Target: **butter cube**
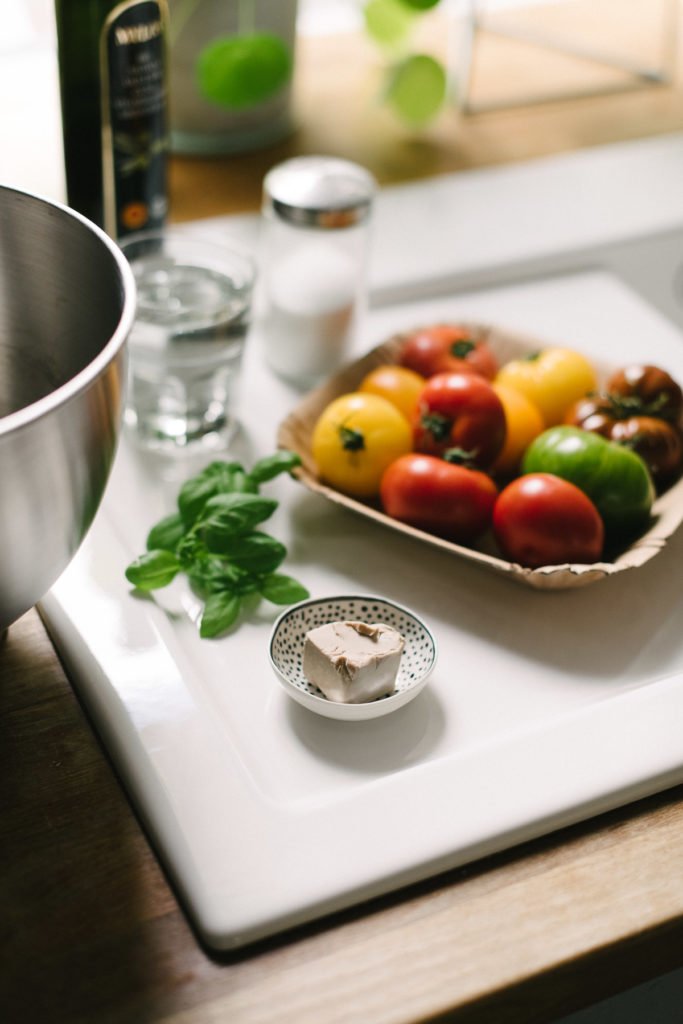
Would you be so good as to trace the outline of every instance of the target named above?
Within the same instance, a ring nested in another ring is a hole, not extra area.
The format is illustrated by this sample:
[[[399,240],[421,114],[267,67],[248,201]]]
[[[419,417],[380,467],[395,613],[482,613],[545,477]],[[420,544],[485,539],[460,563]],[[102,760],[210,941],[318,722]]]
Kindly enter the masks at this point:
[[[306,633],[303,658],[303,670],[306,677],[320,689],[329,700],[341,703],[364,703],[393,692],[405,641],[398,631],[383,623],[367,624],[362,622],[336,621],[315,628]]]

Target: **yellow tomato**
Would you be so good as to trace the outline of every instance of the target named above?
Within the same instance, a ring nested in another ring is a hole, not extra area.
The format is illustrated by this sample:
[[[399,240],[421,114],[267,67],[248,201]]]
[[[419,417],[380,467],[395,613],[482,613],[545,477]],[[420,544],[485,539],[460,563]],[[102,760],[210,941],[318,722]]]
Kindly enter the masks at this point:
[[[497,382],[513,388],[525,395],[540,409],[546,426],[552,426],[562,422],[566,411],[573,402],[597,388],[596,372],[587,358],[580,353],[567,348],[550,348],[525,358],[514,360],[504,365],[496,377]]]
[[[506,421],[506,436],[503,448],[490,469],[491,473],[510,476],[517,472],[523,453],[528,446],[545,428],[544,420],[538,407],[520,391],[494,380],[493,386],[503,405]]]
[[[343,493],[359,497],[371,497],[378,494],[381,477],[389,464],[412,449],[412,430],[404,415],[385,398],[368,393],[354,392],[336,398],[324,409],[313,430],[311,446],[314,460],[321,478]]]
[[[379,366],[366,375],[359,386],[359,391],[378,395],[388,400],[411,422],[416,409],[419,396],[427,380],[416,372],[405,367],[387,364]]]

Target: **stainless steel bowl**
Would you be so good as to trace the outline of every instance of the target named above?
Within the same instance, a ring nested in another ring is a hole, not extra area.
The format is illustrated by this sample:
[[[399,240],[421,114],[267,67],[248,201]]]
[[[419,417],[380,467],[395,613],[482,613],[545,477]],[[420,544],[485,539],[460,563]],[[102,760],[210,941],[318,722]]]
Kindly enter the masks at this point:
[[[126,341],[134,315],[135,289],[131,272],[117,246],[85,219],[65,207],[15,189],[0,187],[0,632],[31,607],[48,591],[72,558],[88,530],[101,499],[109,475],[120,430],[125,383]]]

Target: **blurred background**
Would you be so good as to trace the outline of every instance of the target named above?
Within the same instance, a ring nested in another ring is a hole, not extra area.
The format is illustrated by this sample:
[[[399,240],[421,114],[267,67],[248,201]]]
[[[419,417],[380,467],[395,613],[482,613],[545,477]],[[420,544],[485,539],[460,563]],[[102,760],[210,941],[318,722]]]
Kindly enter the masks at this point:
[[[412,180],[451,171],[506,163],[606,142],[650,136],[681,128],[683,119],[679,90],[681,5],[678,0],[443,0],[397,21],[395,0],[253,0],[246,7],[261,30],[286,31],[285,16],[295,18],[292,82],[287,84],[288,127],[280,132],[254,129],[241,147],[231,133],[229,118],[213,160],[192,164],[192,196],[187,196],[186,160],[194,154],[174,142],[176,157],[171,166],[171,220],[258,208],[261,180],[268,167],[293,154],[315,152],[344,156],[370,168],[382,184]],[[0,40],[0,98],[3,114],[3,144],[0,154],[0,179],[55,198],[64,196],[53,0],[0,0],[3,30]],[[220,0],[171,0],[171,119],[179,118],[187,90],[179,84],[184,52],[213,8],[224,11],[238,7]],[[234,118],[261,124],[268,104],[257,104]],[[570,102],[582,97],[605,98],[584,106]],[[226,159],[231,171],[230,183],[225,180]]]

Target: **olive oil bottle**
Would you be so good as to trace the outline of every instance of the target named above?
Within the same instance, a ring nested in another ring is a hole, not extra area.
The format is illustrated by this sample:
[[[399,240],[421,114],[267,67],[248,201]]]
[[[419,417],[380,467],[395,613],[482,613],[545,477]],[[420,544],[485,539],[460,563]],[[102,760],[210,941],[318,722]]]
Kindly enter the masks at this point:
[[[168,13],[166,0],[55,0],[65,167],[68,204],[100,226],[115,240],[136,231],[163,227],[167,208],[166,157],[168,146],[167,107],[167,35]]]

